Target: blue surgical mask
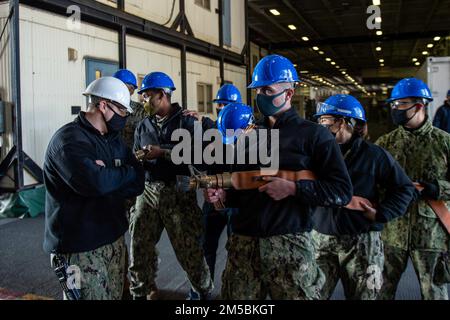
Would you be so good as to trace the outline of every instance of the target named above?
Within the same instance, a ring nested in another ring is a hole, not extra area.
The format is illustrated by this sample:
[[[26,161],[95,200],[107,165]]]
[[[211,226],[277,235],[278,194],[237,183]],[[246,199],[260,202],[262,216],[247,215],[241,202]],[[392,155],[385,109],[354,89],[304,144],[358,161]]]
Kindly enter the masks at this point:
[[[285,101],[282,105],[278,107],[274,105],[273,101],[280,96],[285,93],[286,89],[278,94],[271,96],[260,94],[257,95],[256,100],[257,106],[261,113],[266,116],[271,116],[275,114],[282,108],[286,105],[287,101]]]

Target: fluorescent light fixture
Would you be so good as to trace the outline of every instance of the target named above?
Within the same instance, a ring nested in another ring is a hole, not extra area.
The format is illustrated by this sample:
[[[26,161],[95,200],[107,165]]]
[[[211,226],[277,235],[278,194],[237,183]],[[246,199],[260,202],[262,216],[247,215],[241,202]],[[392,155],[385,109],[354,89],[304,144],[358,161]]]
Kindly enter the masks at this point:
[[[383,67],[385,66],[384,63],[381,63],[380,66]]]
[[[416,62],[415,64],[416,66],[420,66],[420,62]]]
[[[325,53],[323,51],[319,51],[319,54],[322,55]]]
[[[311,48],[315,51],[318,51],[319,49],[319,47],[315,46]]]
[[[417,58],[413,58],[412,61],[415,62],[419,60]]]
[[[376,35],[379,36],[383,35],[383,33],[380,29],[379,31],[376,31]]]
[[[384,59],[380,59],[379,62],[382,63],[384,62]]]
[[[328,62],[332,61],[331,60],[331,58],[326,58],[325,60]]]
[[[433,48],[434,46],[434,44],[430,44],[432,43],[428,44],[427,43],[427,48]]]
[[[279,16],[280,14],[280,12],[279,11],[275,9],[271,9],[270,11],[269,9],[270,13],[271,13],[275,16]]]
[[[376,51],[381,51],[383,49],[380,47],[376,47]]]
[[[380,17],[376,17],[375,20],[376,23],[381,23],[382,22],[382,18]]]
[[[340,69],[340,66],[336,65],[335,67],[338,69]]]
[[[440,36],[436,36],[436,38],[435,36],[433,40],[436,41],[438,41],[442,38]]]
[[[382,5],[381,4],[381,1],[379,0],[374,0],[372,1],[373,5],[378,6]]]
[[[297,29],[296,26],[291,24],[292,25],[288,25],[288,28],[291,30],[296,30]]]
[[[332,60],[331,65],[335,65],[337,64],[333,61]]]
[[[303,39],[301,40],[305,41],[309,41],[309,38],[305,36],[301,38]]]
[[[423,50],[422,55],[428,55],[429,54],[428,51],[424,51]]]

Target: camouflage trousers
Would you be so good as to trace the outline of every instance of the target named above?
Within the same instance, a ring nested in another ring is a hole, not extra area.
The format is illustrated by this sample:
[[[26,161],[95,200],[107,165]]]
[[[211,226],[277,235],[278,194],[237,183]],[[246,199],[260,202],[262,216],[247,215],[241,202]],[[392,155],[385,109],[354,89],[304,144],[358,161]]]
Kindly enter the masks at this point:
[[[269,294],[272,299],[294,300],[311,300],[320,298],[320,291],[325,281],[325,277],[318,267],[314,257],[314,248],[311,241],[311,233],[300,233],[260,238],[249,237],[232,234],[227,243],[228,258],[222,281],[222,299],[229,300],[264,300]]]
[[[132,209],[136,202],[136,198],[131,198],[133,199],[126,199],[125,204],[125,208],[127,216],[128,222],[130,219],[130,217]]]
[[[123,235],[118,240],[111,244],[106,245],[92,251],[70,254],[62,254],[68,265],[76,267],[79,271],[81,300],[118,300],[122,299],[123,289],[126,270],[125,266],[126,258],[126,247]],[[64,300],[68,299],[64,293]]]
[[[319,266],[324,273],[326,278],[326,282],[321,293],[322,299],[329,299],[332,295],[337,284],[340,278],[342,282],[346,299],[353,300],[376,300],[380,292],[383,280],[382,273],[384,262],[384,254],[383,245],[380,232],[370,232],[354,236],[347,235],[341,236],[336,236],[326,235],[313,231],[313,238],[316,249],[316,258]]]
[[[202,213],[197,204],[195,192],[185,193],[176,192],[174,185],[166,186],[162,182],[146,183],[144,193],[137,198],[136,205],[132,209],[130,221],[131,246],[129,267],[131,284],[130,291],[133,296],[144,297],[157,287],[155,281],[158,268],[158,252],[156,246],[165,228],[178,260],[181,266],[186,272],[189,280],[194,290],[201,295],[206,295],[212,291],[213,286],[208,265],[205,260],[201,242],[203,232]]]
[[[425,250],[414,250],[408,251],[396,247],[385,245],[385,266],[383,275],[384,277],[384,283],[381,294],[381,299],[387,300],[391,300],[395,299],[397,287],[403,273],[407,267],[408,259],[411,258],[414,268],[419,279],[422,299],[427,300],[448,300],[449,298],[446,284],[439,283],[434,279],[442,275],[436,274],[436,267],[441,258],[443,253],[439,251]]]

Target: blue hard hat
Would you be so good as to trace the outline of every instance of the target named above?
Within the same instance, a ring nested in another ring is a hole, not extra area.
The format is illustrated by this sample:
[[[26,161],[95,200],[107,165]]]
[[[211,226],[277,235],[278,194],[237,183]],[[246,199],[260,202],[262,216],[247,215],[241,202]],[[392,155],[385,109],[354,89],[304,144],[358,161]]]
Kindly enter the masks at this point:
[[[113,77],[118,79],[122,81],[123,83],[131,85],[136,89],[137,89],[137,81],[135,75],[130,71],[126,69],[121,69],[114,73]]]
[[[153,72],[147,75],[146,75],[142,82],[141,88],[140,89],[138,93],[141,94],[145,91],[152,89],[168,89],[172,91],[176,90],[173,80],[166,74],[162,72]]]
[[[430,90],[426,84],[421,80],[414,78],[405,78],[398,82],[393,89],[391,94],[391,98],[386,101],[391,102],[395,100],[406,98],[424,98],[430,100],[428,101],[433,101],[432,95]]]
[[[214,103],[228,104],[233,102],[242,103],[242,100],[241,95],[237,87],[231,84],[226,84],[220,88],[217,94],[216,99],[213,100]]]
[[[449,91],[448,89],[447,96],[450,96],[450,90]]]
[[[224,144],[230,144],[234,143],[237,139],[239,135],[239,131],[237,132],[235,131],[240,129],[243,130],[247,128],[250,125],[254,123],[253,111],[251,107],[242,103],[230,103],[223,108],[220,112],[218,116],[217,123],[217,127],[223,138],[222,139]],[[233,130],[235,134],[227,136],[227,130]]]
[[[356,119],[361,121],[366,122],[365,110],[361,104],[357,99],[350,95],[341,94],[337,94],[330,97],[324,102],[318,104],[318,110],[314,117],[317,118],[321,116],[326,115],[338,116]]]
[[[269,85],[279,83],[295,83],[300,82],[296,69],[293,64],[290,60],[282,56],[278,55],[269,55],[260,60],[256,66],[253,73],[252,79],[252,83],[247,87],[252,89]]]

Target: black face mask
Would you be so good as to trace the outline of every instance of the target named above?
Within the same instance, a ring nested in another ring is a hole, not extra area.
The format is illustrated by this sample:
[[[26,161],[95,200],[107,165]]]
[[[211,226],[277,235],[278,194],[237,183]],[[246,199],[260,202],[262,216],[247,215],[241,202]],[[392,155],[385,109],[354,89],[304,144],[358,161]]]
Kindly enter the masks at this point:
[[[321,124],[321,126],[325,127],[335,138],[337,134],[337,132],[334,132],[330,129],[334,126],[333,125],[329,125]]]
[[[335,124],[337,123],[335,122],[336,123],[330,125],[326,124],[319,124],[324,127],[336,138],[337,134],[341,129],[340,127],[339,130],[335,132],[334,133],[331,129],[334,125]]]
[[[407,112],[412,109],[415,108],[415,105],[410,108],[404,110],[400,110],[396,109],[391,110],[391,115],[393,123],[398,126],[404,126],[415,116],[417,112],[412,116],[408,118],[407,116]]]
[[[109,132],[117,132],[123,130],[126,124],[127,118],[128,117],[123,117],[118,114],[108,105],[108,107],[114,114],[112,118],[108,121],[105,120],[107,127]]]

